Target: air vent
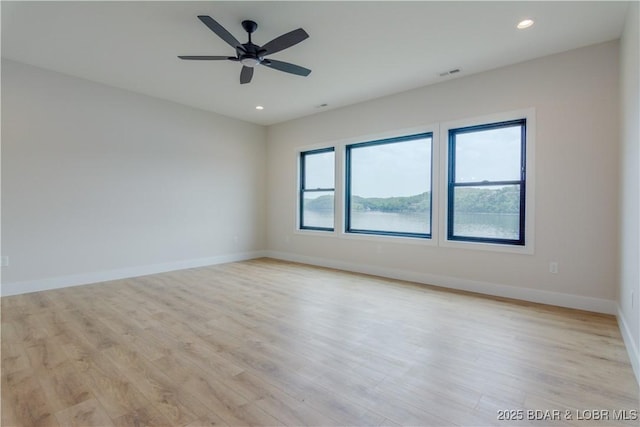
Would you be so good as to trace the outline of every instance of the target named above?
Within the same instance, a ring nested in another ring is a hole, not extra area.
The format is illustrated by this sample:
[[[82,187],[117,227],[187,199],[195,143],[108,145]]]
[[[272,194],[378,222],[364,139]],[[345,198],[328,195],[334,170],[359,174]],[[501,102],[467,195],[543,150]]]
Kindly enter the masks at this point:
[[[441,73],[438,75],[442,77],[452,75],[460,72],[461,71],[458,67],[457,69],[454,69],[444,72]]]

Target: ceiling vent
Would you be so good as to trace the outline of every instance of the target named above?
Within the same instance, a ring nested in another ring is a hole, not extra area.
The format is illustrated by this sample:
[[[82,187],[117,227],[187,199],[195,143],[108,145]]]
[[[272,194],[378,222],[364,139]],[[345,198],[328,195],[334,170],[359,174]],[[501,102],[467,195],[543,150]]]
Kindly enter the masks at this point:
[[[457,69],[454,69],[440,73],[439,72],[439,76],[443,77],[446,76],[452,75],[460,72],[461,71],[459,68],[455,68]]]

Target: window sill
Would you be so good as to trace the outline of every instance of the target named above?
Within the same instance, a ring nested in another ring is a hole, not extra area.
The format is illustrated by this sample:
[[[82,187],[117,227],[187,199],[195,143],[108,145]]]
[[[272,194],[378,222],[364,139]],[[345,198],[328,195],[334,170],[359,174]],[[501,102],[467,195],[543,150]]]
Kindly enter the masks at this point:
[[[337,233],[335,230],[331,231],[326,230],[304,229],[297,228],[294,232],[294,234],[302,235],[307,236],[330,237],[336,237]]]
[[[338,238],[348,240],[353,240],[368,241],[380,243],[388,243],[409,244],[427,246],[437,246],[437,243],[432,236],[431,238],[420,237],[402,236],[377,234],[357,233],[338,232]]]
[[[477,242],[453,240],[444,239],[440,242],[439,246],[447,248],[475,250],[496,252],[531,255],[534,254],[534,247],[532,243],[525,244],[524,246],[507,244],[493,243]]]

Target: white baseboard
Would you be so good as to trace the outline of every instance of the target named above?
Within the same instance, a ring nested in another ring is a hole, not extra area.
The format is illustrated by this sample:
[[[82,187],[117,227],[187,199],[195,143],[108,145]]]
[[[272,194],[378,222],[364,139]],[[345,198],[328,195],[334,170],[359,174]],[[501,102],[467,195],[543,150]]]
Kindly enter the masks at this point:
[[[387,268],[366,264],[359,264],[336,260],[275,251],[252,251],[204,258],[97,272],[87,273],[20,282],[4,283],[0,286],[0,296],[7,296],[122,279],[185,269],[246,260],[265,256],[284,260],[397,279],[502,297],[615,315],[620,318],[616,302],[608,300],[505,285],[404,270]]]
[[[620,330],[627,350],[634,373],[637,381],[640,386],[640,353],[638,349],[638,345],[633,338],[630,330],[620,307],[618,305],[617,312],[617,318]]]
[[[264,251],[247,252],[230,254],[211,257],[135,267],[65,276],[29,281],[6,283],[0,284],[0,296],[7,296],[82,285],[141,276],[198,267],[246,260],[265,256]]]
[[[439,275],[396,269],[387,268],[366,264],[359,264],[331,259],[307,256],[285,252],[273,251],[266,251],[265,255],[272,258],[367,274],[460,290],[545,304],[614,315],[617,314],[617,305],[615,301],[603,299],[525,288]]]

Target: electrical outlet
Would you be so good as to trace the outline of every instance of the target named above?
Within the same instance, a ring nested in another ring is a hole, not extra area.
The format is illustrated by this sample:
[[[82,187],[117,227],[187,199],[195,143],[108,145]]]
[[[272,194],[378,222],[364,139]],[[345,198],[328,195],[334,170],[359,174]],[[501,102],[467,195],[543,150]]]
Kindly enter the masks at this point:
[[[553,261],[549,263],[549,272],[553,274],[557,274],[558,272],[558,262]]]
[[[4,256],[0,257],[0,263],[2,267],[5,267],[9,266],[9,257],[7,256]]]

